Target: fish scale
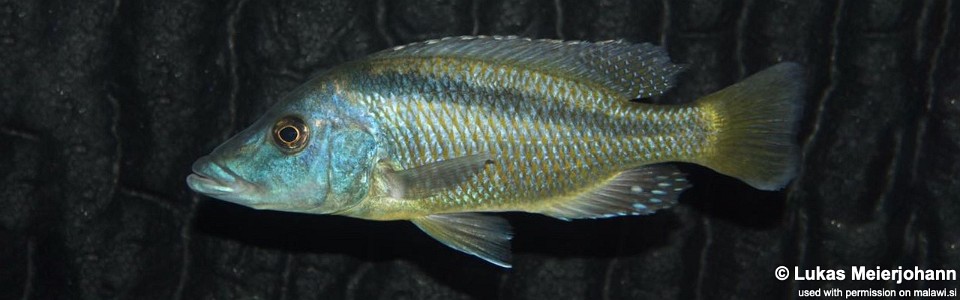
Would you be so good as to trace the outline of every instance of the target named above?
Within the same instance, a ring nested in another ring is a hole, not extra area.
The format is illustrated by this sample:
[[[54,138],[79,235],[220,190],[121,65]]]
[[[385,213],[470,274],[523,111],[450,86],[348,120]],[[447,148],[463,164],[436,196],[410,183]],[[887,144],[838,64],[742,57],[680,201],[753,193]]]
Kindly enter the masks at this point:
[[[490,171],[479,173],[479,180],[466,182],[456,188],[417,202],[425,208],[450,212],[470,210],[503,210],[518,202],[542,204],[593,186],[590,179],[610,177],[630,167],[697,153],[679,151],[678,146],[687,145],[689,149],[697,149],[705,133],[693,134],[676,128],[700,127],[697,112],[686,106],[671,107],[623,102],[611,93],[553,75],[518,69],[514,67],[451,59],[431,58],[419,60],[374,61],[356,68],[369,71],[351,75],[365,77],[355,89],[369,92],[367,97],[346,97],[369,110],[375,120],[379,120],[395,160],[403,169],[465,155],[489,152],[496,162]],[[459,134],[484,125],[493,137],[480,139],[472,134]],[[454,120],[454,111],[483,111],[487,113],[464,114],[462,119]],[[407,144],[423,145],[427,148],[409,148]],[[463,76],[462,70],[475,70],[471,75]],[[547,147],[565,155],[552,155]]]

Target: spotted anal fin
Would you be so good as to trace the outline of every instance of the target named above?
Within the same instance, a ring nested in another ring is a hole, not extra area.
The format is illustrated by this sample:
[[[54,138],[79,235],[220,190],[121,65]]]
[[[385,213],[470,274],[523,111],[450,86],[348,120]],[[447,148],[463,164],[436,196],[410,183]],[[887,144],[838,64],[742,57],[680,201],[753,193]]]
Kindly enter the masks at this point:
[[[455,213],[453,214],[444,214],[430,215],[411,220],[416,226],[435,239],[452,248],[478,257],[499,266],[507,268],[511,267],[510,261],[511,257],[510,244],[512,237],[511,227],[507,221],[499,217],[477,213]]]
[[[392,170],[385,170],[388,187],[388,194],[392,197],[398,199],[419,199],[428,197],[446,189],[453,188],[462,183],[471,179],[484,170],[486,166],[493,163],[490,154],[475,154],[439,161],[408,169],[396,171]]]
[[[676,204],[678,195],[690,186],[683,174],[673,166],[660,164],[646,166],[622,172],[607,180],[594,188],[574,197],[570,200],[550,206],[539,212],[546,215],[565,220],[587,218],[604,218],[629,215],[640,215],[651,214],[660,209],[671,207]]]

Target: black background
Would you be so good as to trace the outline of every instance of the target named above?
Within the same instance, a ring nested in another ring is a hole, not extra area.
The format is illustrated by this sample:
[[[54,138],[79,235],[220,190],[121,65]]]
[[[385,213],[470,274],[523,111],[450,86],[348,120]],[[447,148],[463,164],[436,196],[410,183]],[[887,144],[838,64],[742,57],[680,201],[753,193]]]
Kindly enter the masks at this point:
[[[522,0],[514,1],[280,1],[67,1],[0,1],[0,298],[137,299],[259,298],[280,299],[448,299],[795,298],[800,288],[957,288],[957,282],[850,281],[850,266],[960,268],[960,186],[955,179],[960,168],[960,5],[957,1],[803,1]],[[620,39],[665,45],[674,61],[689,65],[676,88],[659,101],[687,101],[723,87],[784,59],[804,64],[808,86],[800,141],[804,156],[801,173],[784,192],[762,192],[698,166],[684,166],[696,186],[681,197],[681,206],[647,217],[565,222],[535,215],[507,214],[516,229],[514,269],[502,269],[444,247],[406,222],[378,222],[252,210],[195,195],[183,182],[193,161],[257,118],[266,108],[313,73],[388,47],[430,38],[475,34],[519,35],[540,38],[597,40]],[[846,270],[848,279],[840,281],[777,281],[773,270],[779,266]]]

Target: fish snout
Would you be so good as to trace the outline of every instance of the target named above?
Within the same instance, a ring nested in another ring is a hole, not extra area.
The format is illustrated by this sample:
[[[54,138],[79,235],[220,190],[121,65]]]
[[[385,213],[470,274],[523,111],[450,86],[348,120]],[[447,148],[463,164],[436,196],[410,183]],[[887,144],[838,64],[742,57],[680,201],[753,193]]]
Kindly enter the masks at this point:
[[[192,168],[193,174],[188,175],[186,180],[189,187],[193,190],[211,197],[222,199],[233,198],[244,190],[246,185],[242,179],[229,169],[215,162],[208,156],[203,156],[193,163]]]
[[[203,156],[199,158],[192,164],[191,169],[194,173],[202,173],[204,169],[205,168],[209,165],[213,164],[212,161],[209,156]]]

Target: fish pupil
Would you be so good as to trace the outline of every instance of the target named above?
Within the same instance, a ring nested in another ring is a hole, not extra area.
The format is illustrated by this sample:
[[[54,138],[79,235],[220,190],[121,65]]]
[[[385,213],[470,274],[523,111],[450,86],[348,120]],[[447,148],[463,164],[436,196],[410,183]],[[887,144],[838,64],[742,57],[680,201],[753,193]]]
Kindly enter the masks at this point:
[[[288,143],[292,143],[298,139],[299,135],[299,130],[298,130],[292,126],[289,126],[289,125],[279,130],[278,134],[279,136],[282,141]]]

